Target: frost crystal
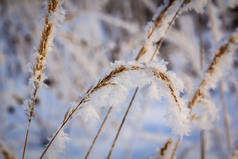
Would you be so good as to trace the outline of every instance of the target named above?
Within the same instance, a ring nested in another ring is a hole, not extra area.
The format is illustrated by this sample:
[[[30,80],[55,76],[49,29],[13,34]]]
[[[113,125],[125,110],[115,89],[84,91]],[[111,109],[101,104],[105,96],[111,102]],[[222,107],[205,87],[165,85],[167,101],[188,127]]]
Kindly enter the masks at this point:
[[[204,11],[204,7],[207,5],[208,1],[209,0],[191,0],[191,2],[185,7],[185,11],[186,9],[190,10],[193,9],[197,12],[199,13],[203,13]]]
[[[167,118],[167,125],[172,128],[173,133],[181,135],[188,134],[190,130],[190,124],[188,116],[188,110],[184,103],[183,99],[179,95],[184,90],[184,86],[182,81],[176,77],[175,73],[166,70],[166,63],[163,61],[154,63],[154,62],[148,64],[132,61],[126,63],[121,61],[117,61],[116,63],[111,66],[111,71],[108,72],[94,87],[89,90],[88,100],[83,106],[87,111],[86,116],[97,117],[97,114],[92,108],[98,109],[107,106],[112,106],[117,107],[121,104],[127,99],[128,93],[132,88],[138,87],[142,88],[149,85],[159,93],[149,97],[155,99],[159,101],[162,96],[168,99],[168,104],[166,120]],[[89,110],[86,109],[87,106]]]
[[[66,146],[66,143],[70,141],[71,140],[68,136],[68,134],[64,133],[63,129],[62,131],[60,131],[54,142],[52,144],[47,153],[47,155],[46,153],[48,159],[57,159],[59,154],[59,153],[63,152]]]

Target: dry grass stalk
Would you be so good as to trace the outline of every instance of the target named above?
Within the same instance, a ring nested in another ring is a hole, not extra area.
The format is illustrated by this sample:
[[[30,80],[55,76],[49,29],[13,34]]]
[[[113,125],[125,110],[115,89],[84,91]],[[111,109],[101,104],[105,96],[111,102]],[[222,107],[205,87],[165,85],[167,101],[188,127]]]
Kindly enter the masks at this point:
[[[69,114],[69,110],[67,111],[65,115],[62,123],[58,129],[57,130],[55,134],[50,141],[44,150],[40,157],[40,159],[42,159],[46,153],[53,142],[57,136],[64,127],[72,117],[73,115],[76,111],[77,110],[81,109],[83,107],[80,107],[82,103],[84,103],[86,101],[86,97],[82,98],[80,102],[76,107],[72,109],[70,113]]]
[[[181,10],[182,9],[191,1],[189,0],[184,0],[183,2],[175,13],[175,14],[172,19],[169,23],[169,24],[165,31],[164,36],[162,36],[160,40],[156,43],[156,47],[153,54],[150,59],[150,61],[152,61],[158,52],[162,44],[165,39],[166,36],[172,25],[176,19],[176,18],[179,14]]]
[[[123,125],[124,125],[126,118],[131,107],[137,93],[139,88],[138,87],[136,88],[131,100],[125,113],[122,120],[117,132],[117,133],[112,144],[109,152],[107,156],[107,159],[110,159],[111,155],[116,143],[120,133]]]
[[[180,136],[176,143],[174,148],[173,149],[170,159],[174,159],[177,149],[181,141],[182,137]]]
[[[231,144],[230,131],[228,117],[227,107],[225,101],[224,91],[223,87],[223,83],[221,80],[220,87],[220,91],[222,106],[223,114],[224,122],[224,126],[226,137],[227,146],[228,152],[231,152]]]
[[[173,7],[173,6],[176,2],[176,0],[170,0],[168,4],[160,13],[155,19],[153,22],[153,26],[149,32],[147,38],[148,41],[151,41],[152,35],[156,29],[162,26],[163,24],[163,20],[164,16],[168,13],[169,9],[169,8]],[[163,36],[161,36],[161,37],[156,44],[156,48],[152,56],[151,57],[150,61],[152,61],[162,44],[166,35],[168,32],[170,28],[174,22],[176,18],[179,14],[181,10],[182,9],[189,3],[190,3],[191,0],[183,0],[183,1],[179,7],[176,11],[171,21],[170,21],[168,26],[165,31]],[[138,53],[135,60],[138,61],[139,61],[141,57],[147,53],[148,49],[152,47],[153,43],[149,42],[150,43],[145,43],[141,48]]]
[[[55,12],[59,4],[58,0],[48,0],[48,12],[45,17],[44,22],[44,26],[41,37],[40,43],[38,48],[37,53],[35,60],[35,64],[34,64],[32,69],[33,73],[33,77],[34,81],[33,82],[34,88],[32,96],[30,101],[28,101],[29,112],[28,117],[28,121],[26,133],[25,138],[24,146],[22,155],[22,159],[24,159],[28,138],[30,125],[34,114],[35,105],[36,97],[38,91],[40,87],[40,85],[42,81],[42,72],[44,68],[48,49],[49,45],[50,38],[52,34],[53,28],[53,23],[50,23],[49,21],[49,17],[51,13]]]
[[[163,156],[161,157],[165,156],[165,154],[168,149],[172,144],[172,140],[170,137],[165,143],[161,149],[160,150],[160,156]]]
[[[199,32],[199,45],[200,59],[200,70],[204,69],[203,68],[204,54],[203,45],[203,41],[202,26],[202,16],[200,15],[198,15],[198,20],[199,26],[198,24]]]
[[[15,155],[11,154],[0,142],[0,148],[3,159],[16,159]]]
[[[109,82],[111,78],[116,77],[116,75],[117,75],[125,71],[129,71],[127,70],[129,69],[122,65],[118,67],[117,66],[114,70],[113,69],[110,73],[100,80],[99,81],[93,89],[90,89],[86,92],[89,94],[90,94],[96,91],[102,87],[109,85],[117,85],[114,83]]]
[[[110,113],[112,109],[112,106],[110,106],[107,112],[107,113],[104,118],[103,121],[100,126],[96,134],[96,135],[93,140],[87,152],[85,157],[83,158],[86,159],[87,159],[90,154],[92,149],[93,149],[93,145],[94,146],[96,141],[98,137],[101,132],[102,129],[105,124],[105,123],[107,120]]]
[[[225,54],[229,49],[230,45],[234,44],[236,40],[237,36],[236,35],[238,30],[236,30],[229,39],[228,42],[221,46],[218,51],[215,55],[212,61],[212,62],[206,71],[206,73],[210,74],[212,76],[214,73],[215,69],[217,65]],[[204,96],[203,91],[207,84],[207,82],[205,78],[204,78],[200,84],[199,87],[188,104],[188,108],[190,109],[191,118],[189,119],[194,120],[192,119],[196,118],[192,113],[192,111],[195,105],[199,100],[201,98]]]
[[[173,142],[171,138],[169,138],[164,144],[161,148],[160,150],[159,157],[160,155],[163,159],[164,158],[168,155],[169,152],[167,151],[170,151],[169,148],[170,150]],[[171,156],[168,158],[173,159],[174,159],[178,146],[182,138],[183,137],[179,137],[174,146],[172,150]],[[167,155],[166,154],[167,152]]]
[[[216,27],[218,27],[214,24],[216,24],[214,14],[214,9],[212,9],[213,5],[212,7],[213,3],[212,5],[213,2],[210,0],[208,2],[208,14],[210,22],[211,26],[210,24],[211,30],[210,28],[212,36],[212,37],[214,41],[218,41],[217,31]]]
[[[201,130],[200,133],[200,152],[201,156],[200,157],[201,159],[205,159],[205,142],[206,144],[205,139],[205,130]]]
[[[233,150],[229,159],[237,159],[238,157],[238,144],[236,145],[235,146]]]
[[[210,74],[208,75],[213,76],[214,74],[215,69],[220,61],[221,61],[224,55],[226,54],[230,47],[230,45],[234,44],[237,37],[234,35],[237,34],[237,30],[229,39],[228,42],[221,46],[216,54],[213,59],[212,62],[206,71],[206,74]],[[200,84],[198,89],[196,91],[192,98],[189,102],[188,107],[192,113],[192,110],[195,105],[199,100],[201,98],[204,96],[204,92],[203,91],[207,85],[207,82],[205,77]]]
[[[158,77],[158,78],[163,80],[167,85],[168,89],[169,88],[171,95],[172,96],[180,111],[181,111],[181,106],[178,100],[178,98],[175,94],[175,90],[174,90],[172,82],[168,77],[167,75],[161,72],[157,72],[156,70],[153,70],[154,76]]]
[[[15,159],[15,157],[14,156],[10,156],[12,155],[5,149],[4,148],[1,152],[4,159]]]
[[[198,21],[199,25],[198,23],[199,33],[199,42],[200,48],[199,46],[200,58],[200,71],[202,71],[203,67],[204,56],[203,49],[203,42],[202,27],[202,16],[200,15],[198,15]],[[205,130],[201,130],[200,133],[200,157],[201,159],[205,159]]]

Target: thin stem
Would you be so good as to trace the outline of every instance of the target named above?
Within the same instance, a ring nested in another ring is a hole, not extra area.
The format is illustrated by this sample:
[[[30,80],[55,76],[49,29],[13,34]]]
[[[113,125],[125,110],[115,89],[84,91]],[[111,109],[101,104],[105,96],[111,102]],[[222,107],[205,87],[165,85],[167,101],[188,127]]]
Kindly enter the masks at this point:
[[[118,138],[123,125],[124,125],[126,118],[131,107],[137,93],[139,88],[137,86],[130,102],[124,115],[118,130],[115,137],[110,149],[109,153],[108,154],[107,159],[110,159],[111,155],[116,143]]]
[[[223,87],[223,83],[221,80],[220,87],[220,91],[221,99],[223,110],[224,126],[226,137],[227,146],[228,152],[231,152],[231,145],[230,132],[229,125],[228,116],[227,107],[225,101],[224,91]]]
[[[199,30],[198,28],[199,32],[199,39],[200,49],[199,47],[200,55],[200,72],[202,71],[203,67],[203,58],[204,60],[203,54],[204,56],[203,49],[203,43],[202,28],[202,16],[200,15],[198,15],[198,24],[199,22],[198,26]],[[201,130],[200,133],[200,157],[201,159],[205,159],[205,130]]]
[[[201,159],[205,159],[205,130],[201,130],[200,133],[200,152],[201,156],[200,157]]]
[[[32,95],[31,101],[28,102],[29,112],[28,120],[27,129],[25,136],[24,146],[22,154],[22,159],[24,159],[25,155],[29,132],[30,127],[34,113],[35,107],[35,102],[38,91],[41,85],[40,85],[42,81],[42,73],[45,66],[45,62],[48,51],[49,44],[50,42],[50,38],[52,34],[53,27],[53,23],[49,22],[49,18],[50,14],[56,12],[56,8],[57,9],[59,4],[58,0],[48,0],[48,13],[45,15],[44,20],[44,27],[41,36],[40,43],[37,50],[37,55],[35,59],[35,63],[32,67],[33,76],[34,82],[33,80],[34,89]]]
[[[80,102],[71,112],[67,117],[67,113],[69,112],[67,112],[64,120],[63,121],[63,122],[56,132],[55,134],[48,144],[43,152],[40,157],[40,159],[42,159],[46,153],[53,142],[59,133],[64,127],[66,124],[72,117],[76,111],[82,108],[81,104],[85,102],[86,98],[87,97],[83,98],[82,98]]]
[[[29,131],[30,125],[31,122],[29,121],[27,125],[27,130],[25,136],[24,146],[22,155],[22,159],[24,159],[26,150],[26,146],[27,144]]]
[[[168,150],[172,144],[173,142],[171,138],[169,138],[160,149],[160,151],[158,155],[158,158],[160,158],[160,156],[163,157],[165,156],[166,151],[168,151]]]
[[[203,41],[202,26],[202,16],[200,15],[198,15],[198,19],[199,27],[198,25],[199,29],[199,41],[200,49],[199,47],[200,55],[200,68],[202,71],[203,67],[203,63],[204,59],[203,61],[204,57],[203,46]]]
[[[160,40],[158,42],[155,50],[152,56],[151,57],[150,62],[153,60],[160,48],[165,38],[165,37],[170,29],[170,28],[174,22],[179,13],[186,3],[185,4],[185,0],[183,2],[178,9],[172,19],[169,23],[168,27],[166,28],[164,36],[162,36]]]
[[[176,152],[182,138],[181,136],[180,136],[176,143],[176,144],[171,155],[170,159],[174,159]]]
[[[96,134],[96,135],[93,140],[89,148],[85,157],[83,158],[86,159],[87,159],[90,154],[92,149],[93,149],[93,145],[94,146],[97,139],[100,134],[102,129],[105,124],[106,120],[107,122],[108,117],[111,112],[112,108],[112,107],[111,105],[107,112],[106,116],[104,117],[103,121],[100,126]]]
[[[153,26],[147,37],[147,42],[150,41],[151,41],[152,36],[152,35],[156,29],[162,26],[163,21],[163,17],[169,12],[170,8],[174,7],[176,0],[170,0],[167,6],[165,6],[163,10],[160,13],[155,19],[153,23]],[[169,23],[167,28],[165,29],[164,34],[165,35],[160,36],[158,39],[157,45],[155,51],[154,50],[152,57],[151,55],[150,62],[154,58],[158,51],[162,43],[163,42],[166,35],[173,23],[177,17],[182,8],[187,5],[187,4],[191,2],[191,0],[183,0],[173,16],[172,19]],[[152,47],[153,43],[155,43],[154,40],[151,44],[151,42],[149,44],[147,43],[144,44],[141,48],[137,55],[135,60],[138,61],[140,60],[142,56],[148,52],[148,48]],[[150,46],[147,46],[148,45]]]
[[[50,146],[55,139],[56,137],[63,128],[66,123],[65,121],[63,125],[61,125],[61,126],[57,131],[52,139],[47,146],[43,152],[40,157],[40,159],[42,159],[48,150]]]
[[[144,108],[137,117],[135,126],[136,126],[134,130],[135,132],[139,132],[140,132],[142,128],[142,124],[143,118],[144,118],[147,111],[146,107],[144,107]],[[136,134],[132,134],[129,143],[130,141],[130,146],[129,144],[126,150],[126,157],[124,158],[129,159],[130,159],[132,154],[133,148],[134,145],[138,135],[137,133]]]

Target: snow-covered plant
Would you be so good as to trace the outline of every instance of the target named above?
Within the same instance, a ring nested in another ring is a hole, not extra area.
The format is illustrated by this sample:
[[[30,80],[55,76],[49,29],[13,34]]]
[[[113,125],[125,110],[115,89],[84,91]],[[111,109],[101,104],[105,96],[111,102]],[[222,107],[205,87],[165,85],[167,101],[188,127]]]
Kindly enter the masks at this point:
[[[236,107],[238,91],[237,80],[237,65],[238,57],[236,50],[238,35],[236,13],[237,2],[233,0],[119,0],[66,0],[48,0],[43,4],[39,1],[11,1],[2,0],[0,4],[0,120],[0,158],[16,158],[13,154],[26,158],[47,158],[51,159],[72,158],[159,158],[163,159],[186,158],[235,158],[237,154],[237,147],[234,143],[237,137],[237,124]],[[34,47],[38,46],[32,59],[28,60]],[[27,119],[24,110],[24,105],[27,106]]]
[[[226,75],[227,70],[229,70],[231,62],[232,62],[232,58],[234,51],[235,48],[234,45],[236,43],[238,36],[238,34],[237,29],[231,36],[228,40],[228,41],[221,45],[215,55],[210,65],[206,71],[203,79],[188,105],[188,108],[192,110],[195,105],[201,98],[205,98],[206,94],[208,94],[208,92],[210,88],[214,89],[215,88],[217,83],[220,79]]]
[[[169,103],[168,108],[167,122],[168,126],[172,128],[172,131],[176,134],[183,136],[184,134],[188,135],[190,127],[189,117],[188,110],[183,101],[178,95],[184,90],[181,80],[176,77],[174,73],[168,72],[164,63],[165,62],[155,63],[154,62],[147,64],[133,61],[128,63],[118,62],[112,65],[112,70],[101,79],[100,79],[96,85],[91,87],[76,106],[66,113],[63,121],[61,125],[58,129],[48,145],[41,156],[42,158],[55,139],[58,134],[62,131],[64,127],[76,113],[82,109],[89,109],[91,110],[86,112],[92,117],[94,116],[93,106],[97,104],[97,107],[114,106],[119,106],[125,101],[129,91],[133,88],[137,87],[141,88],[147,85],[151,85],[155,84],[157,89],[162,92],[155,98],[160,100],[162,96],[168,98]],[[173,121],[177,121],[176,125]]]
[[[46,78],[45,74],[43,72],[44,67],[45,69],[46,58],[49,51],[49,48],[51,44],[53,35],[55,22],[53,21],[57,18],[54,17],[58,17],[58,14],[56,15],[58,6],[60,5],[58,0],[48,0],[48,11],[44,19],[44,26],[41,37],[40,43],[38,47],[37,52],[35,56],[35,60],[31,67],[32,74],[32,78],[30,79],[30,83],[32,83],[33,90],[32,91],[31,97],[27,102],[28,108],[27,112],[28,116],[28,123],[25,138],[24,146],[22,155],[22,159],[24,159],[28,138],[28,137],[30,126],[34,113],[36,98],[38,92],[43,82]]]

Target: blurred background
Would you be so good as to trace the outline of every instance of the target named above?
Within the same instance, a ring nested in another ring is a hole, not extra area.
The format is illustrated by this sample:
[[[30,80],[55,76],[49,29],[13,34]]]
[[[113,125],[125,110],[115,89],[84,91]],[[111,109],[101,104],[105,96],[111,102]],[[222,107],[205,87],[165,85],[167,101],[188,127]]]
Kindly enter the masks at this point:
[[[44,85],[39,91],[36,103],[36,112],[31,126],[26,158],[37,158],[48,142],[49,138],[59,125],[72,102],[77,102],[90,86],[102,77],[112,62],[119,60],[133,60],[145,37],[145,26],[152,18],[159,6],[164,3],[161,0],[64,0],[62,7],[64,11],[64,20],[56,26],[56,30],[51,51],[47,54],[47,62],[45,72],[48,78],[44,81]],[[33,61],[33,55],[36,51],[40,40],[44,17],[47,9],[46,2],[42,0],[0,0],[0,143],[10,151],[16,158],[20,158],[22,152],[27,122],[25,99],[30,97],[29,79],[31,75],[29,71],[29,63]],[[208,3],[203,13],[199,14],[192,10],[182,14],[176,21],[171,29],[156,58],[168,60],[168,69],[173,71],[184,81],[186,89],[183,95],[186,99],[190,99],[200,82],[206,69],[210,63],[221,40],[228,37],[238,25],[238,6],[236,0],[213,0]],[[159,149],[169,137],[173,136],[170,130],[164,123],[165,103],[150,100],[144,87],[137,96],[114,151],[112,157],[116,159],[123,158],[156,158]],[[229,116],[230,137],[233,149],[238,145],[238,126],[237,122],[238,104],[238,52],[236,52],[233,60],[232,67],[227,77],[223,79],[222,86],[210,91],[211,97],[219,110],[219,118],[210,130],[205,131],[206,158],[227,158],[229,154],[227,148],[222,107],[226,106]],[[72,120],[65,130],[71,139],[66,148],[59,158],[76,159],[84,156],[105,113],[104,110],[99,110],[101,120],[87,120],[84,114]],[[104,158],[107,154],[128,102],[121,107],[121,111],[114,111],[102,132],[90,157],[95,158]],[[200,131],[192,131],[189,136],[184,137],[178,149],[177,159],[190,158],[196,159],[200,157]]]

